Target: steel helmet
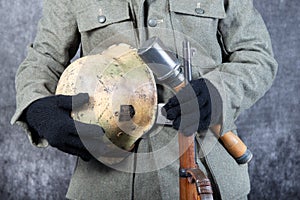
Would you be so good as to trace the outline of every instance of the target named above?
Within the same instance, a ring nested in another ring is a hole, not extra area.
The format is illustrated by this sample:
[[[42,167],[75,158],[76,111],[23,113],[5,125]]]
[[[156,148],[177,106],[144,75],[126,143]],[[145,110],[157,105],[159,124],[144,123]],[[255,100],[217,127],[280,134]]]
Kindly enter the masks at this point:
[[[72,117],[76,120],[86,123],[99,125],[103,128],[108,139],[119,148],[129,151],[134,147],[134,143],[154,125],[157,108],[157,95],[155,79],[151,71],[138,55],[137,50],[126,44],[118,44],[110,47],[100,54],[86,56],[76,60],[68,66],[61,76],[56,90],[56,94],[73,95],[80,93],[88,93],[90,97],[89,103],[78,110],[72,110]]]

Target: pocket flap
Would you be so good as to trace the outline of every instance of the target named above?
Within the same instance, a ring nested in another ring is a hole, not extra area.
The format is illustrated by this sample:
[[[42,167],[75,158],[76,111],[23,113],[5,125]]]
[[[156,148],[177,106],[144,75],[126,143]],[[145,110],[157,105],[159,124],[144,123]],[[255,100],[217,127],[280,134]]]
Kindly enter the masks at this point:
[[[224,6],[223,0],[193,0],[189,1],[183,0],[170,0],[170,10],[176,13],[180,13],[182,14],[198,16],[203,17],[216,18],[221,19],[226,17],[226,14]]]
[[[118,22],[124,21],[130,19],[129,11],[128,2],[124,1],[108,1],[102,2],[101,0],[95,7],[95,4],[88,6],[77,13],[77,20],[80,33],[81,32],[88,31],[93,29],[102,27]],[[99,22],[99,16],[105,17],[104,18],[103,22]]]

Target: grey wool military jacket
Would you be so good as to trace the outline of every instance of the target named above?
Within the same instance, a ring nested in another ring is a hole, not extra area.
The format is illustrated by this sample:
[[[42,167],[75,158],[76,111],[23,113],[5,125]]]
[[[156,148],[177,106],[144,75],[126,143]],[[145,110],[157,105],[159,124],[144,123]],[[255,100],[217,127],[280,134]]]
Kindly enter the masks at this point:
[[[270,88],[277,71],[277,64],[273,57],[270,39],[262,18],[253,6],[252,0],[44,0],[43,16],[38,25],[38,31],[35,41],[28,47],[28,55],[19,68],[16,77],[17,105],[16,111],[11,123],[17,123],[24,127],[32,143],[40,147],[47,147],[47,141],[43,138],[36,137],[29,131],[26,122],[22,121],[22,113],[34,100],[55,94],[57,83],[62,73],[68,65],[80,46],[82,56],[99,53],[111,45],[119,43],[126,43],[137,48],[147,39],[153,36],[158,36],[172,51],[181,56],[181,42],[187,38],[190,42],[193,49],[192,63],[193,67],[193,80],[202,77],[208,80],[216,87],[222,98],[222,134],[231,130],[236,133],[235,121],[241,112],[250,107]],[[176,151],[178,146],[176,142],[177,132],[169,127],[154,127],[151,132],[147,134],[141,139],[137,150],[122,163],[109,167],[96,160],[88,161],[78,160],[67,194],[67,199],[179,199],[178,170],[179,166]],[[205,134],[196,134],[197,144],[200,148],[197,155],[199,167],[207,174],[212,181],[216,199],[230,200],[243,198],[250,192],[248,165],[238,165],[212,133],[208,130]],[[162,88],[161,98],[166,101],[172,94],[166,88]]]

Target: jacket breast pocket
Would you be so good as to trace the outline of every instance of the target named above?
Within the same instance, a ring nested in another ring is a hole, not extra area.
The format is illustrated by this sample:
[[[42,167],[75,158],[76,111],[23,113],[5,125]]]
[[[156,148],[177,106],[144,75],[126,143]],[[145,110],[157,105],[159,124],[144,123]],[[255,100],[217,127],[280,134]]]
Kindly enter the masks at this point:
[[[218,28],[218,23],[220,19],[224,19],[226,16],[223,0],[193,0],[189,1],[183,0],[170,0],[170,8],[172,23],[175,30],[181,33],[190,40],[194,53],[192,58],[193,66],[198,66],[200,74],[204,74],[210,71],[222,62],[222,50],[219,43],[217,36]]]
[[[131,18],[129,6],[127,1],[113,0],[111,1],[97,1],[97,3],[92,4],[80,9],[81,10],[76,13],[76,17],[79,31],[81,36],[81,40],[83,52],[83,54],[90,54],[91,52],[98,53],[110,46],[114,44],[122,43],[126,43],[131,45],[135,45],[135,37],[133,31],[133,23]]]
[[[226,14],[223,0],[193,0],[189,1],[183,0],[170,0],[170,12],[174,13],[172,17],[174,21],[183,25],[183,30],[189,31],[194,30],[201,31],[200,27],[211,28],[217,28],[216,26],[219,19],[222,19],[226,17]]]

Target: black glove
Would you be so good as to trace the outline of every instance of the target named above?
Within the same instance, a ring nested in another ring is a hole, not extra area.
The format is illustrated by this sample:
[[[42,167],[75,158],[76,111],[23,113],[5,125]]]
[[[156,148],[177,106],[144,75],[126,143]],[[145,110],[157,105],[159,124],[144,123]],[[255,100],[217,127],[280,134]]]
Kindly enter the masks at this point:
[[[167,103],[163,108],[164,109],[162,112],[169,120],[173,120],[173,126],[176,130],[180,130],[184,135],[189,136],[196,132],[196,131],[201,132],[199,131],[207,130],[210,124],[211,120],[211,115],[212,111],[211,100],[210,94],[206,83],[204,79],[199,79],[195,80],[191,80],[190,84],[180,90],[176,95],[169,99]]]
[[[40,137],[47,139],[50,145],[57,148],[62,151],[70,154],[80,156],[83,160],[87,161],[91,159],[92,155],[87,150],[81,141],[83,136],[86,140],[90,139],[94,144],[101,146],[101,137],[104,133],[103,129],[100,126],[82,123],[74,120],[70,117],[70,112],[74,109],[79,107],[83,105],[89,101],[89,95],[82,93],[74,96],[59,95],[46,97],[35,101],[26,109],[24,117],[32,131],[37,132]],[[81,140],[78,133],[78,129],[80,132]],[[100,141],[96,141],[99,139]]]

